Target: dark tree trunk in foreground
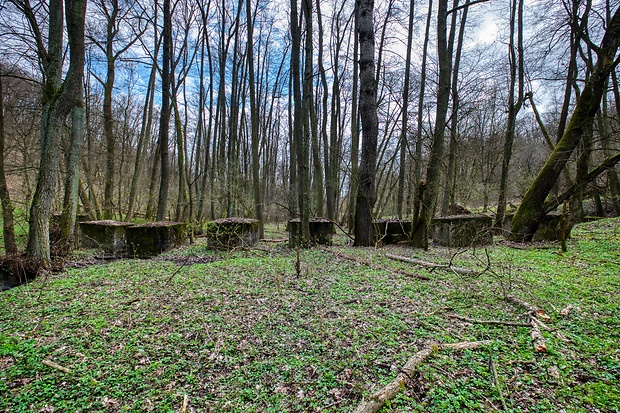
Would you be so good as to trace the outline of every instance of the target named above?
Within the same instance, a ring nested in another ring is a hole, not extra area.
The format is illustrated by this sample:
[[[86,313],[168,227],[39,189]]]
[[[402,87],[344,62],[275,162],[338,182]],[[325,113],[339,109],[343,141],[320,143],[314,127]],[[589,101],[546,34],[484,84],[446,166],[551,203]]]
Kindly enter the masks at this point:
[[[172,21],[170,0],[164,0],[163,15],[164,22],[163,31],[163,64],[161,76],[162,82],[162,100],[160,118],[159,143],[160,163],[160,185],[156,218],[159,221],[164,220],[167,212],[168,195],[170,182],[169,139],[169,128],[171,108],[170,106],[171,94],[171,81],[172,27]]]
[[[41,154],[38,179],[30,210],[29,232],[26,253],[31,260],[45,267],[50,263],[49,219],[57,179],[60,155],[61,130],[62,124],[71,111],[80,101],[85,59],[84,32],[86,0],[66,0],[66,15],[70,62],[65,81],[61,83],[63,52],[63,5],[61,0],[51,0],[49,6],[49,27],[48,50],[38,49],[38,55],[44,63],[45,80],[41,121]],[[41,34],[33,17],[27,16],[33,32]]]
[[[10,197],[6,181],[4,158],[4,142],[5,138],[4,121],[4,112],[3,101],[4,99],[1,66],[0,68],[0,199],[2,204],[3,226],[3,236],[5,251],[6,254],[17,254],[17,248],[15,238],[13,213],[14,209]]]
[[[354,229],[355,213],[355,196],[358,190],[359,146],[359,130],[358,95],[359,61],[358,57],[359,53],[359,9],[355,6],[354,15],[353,64],[352,92],[351,119],[351,150],[350,154],[351,170],[349,186],[349,201],[347,217],[347,224],[349,229]]]
[[[592,125],[599,109],[607,78],[615,67],[614,57],[620,42],[620,8],[615,13],[608,26],[600,46],[595,50],[598,57],[594,70],[577,101],[573,114],[562,137],[528,190],[512,221],[512,231],[510,238],[517,241],[529,241],[538,227],[540,220],[545,215],[544,204],[546,198],[555,184],[566,163],[584,135]]]
[[[372,242],[372,213],[375,201],[375,174],[378,133],[378,122],[376,102],[375,53],[373,18],[374,0],[357,0],[356,5],[359,16],[359,26],[358,30],[360,51],[360,92],[359,107],[362,126],[362,147],[355,215],[355,246],[370,246]]]

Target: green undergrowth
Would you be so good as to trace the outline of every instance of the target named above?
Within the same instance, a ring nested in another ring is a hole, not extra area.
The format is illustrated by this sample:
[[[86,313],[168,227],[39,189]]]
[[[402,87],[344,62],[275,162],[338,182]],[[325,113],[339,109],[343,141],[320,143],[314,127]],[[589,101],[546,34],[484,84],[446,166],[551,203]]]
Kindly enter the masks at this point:
[[[344,245],[300,251],[301,275],[295,271],[296,251],[288,249],[284,241],[260,243],[258,250],[206,251],[201,242],[150,260],[128,259],[105,263],[91,260],[82,252],[73,266],[0,294],[0,411],[15,412],[48,411],[157,412],[180,411],[185,402],[189,412],[351,412],[359,402],[391,381],[412,354],[434,343],[489,340],[491,344],[467,351],[439,350],[423,363],[400,394],[384,406],[382,412],[467,412],[494,411],[529,412],[620,412],[620,306],[617,292],[620,284],[620,220],[604,220],[576,227],[565,254],[555,245],[518,246],[501,243],[490,249],[456,250],[435,247],[426,252],[403,247],[355,248]],[[481,320],[528,321],[524,310],[503,300],[510,293],[547,311],[549,331],[544,331],[548,352],[535,353],[528,327],[468,323],[449,316],[456,315]],[[424,268],[386,258],[388,253],[483,271],[481,275],[461,275],[450,270]],[[283,227],[267,229],[271,241],[287,238]],[[428,276],[428,282],[400,273],[396,269]],[[563,317],[559,312],[570,305],[573,310]]]

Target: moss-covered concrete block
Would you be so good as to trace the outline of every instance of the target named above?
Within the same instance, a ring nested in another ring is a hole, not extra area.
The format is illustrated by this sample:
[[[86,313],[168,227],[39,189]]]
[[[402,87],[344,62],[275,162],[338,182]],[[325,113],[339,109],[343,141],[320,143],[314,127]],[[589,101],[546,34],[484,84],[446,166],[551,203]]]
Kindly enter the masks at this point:
[[[129,249],[127,254],[131,257],[137,257],[146,258],[151,257],[186,243],[187,239],[187,235],[186,224],[178,222],[172,222],[160,221],[158,222],[136,225],[134,225],[126,228],[126,238]]]
[[[537,229],[532,238],[532,242],[549,241],[556,241],[561,240],[562,228],[562,213],[558,211],[553,211],[543,216]],[[504,221],[504,235],[507,239],[510,237],[512,220],[514,214],[506,214]],[[567,238],[570,234],[570,227],[566,236]]]
[[[311,241],[312,244],[317,245],[331,245],[332,241],[332,236],[335,232],[335,227],[333,222],[327,218],[315,217],[311,217],[309,220],[309,226]],[[289,246],[292,248],[298,245],[301,233],[301,219],[297,218],[288,221],[287,228],[289,235]]]
[[[135,224],[110,220],[100,220],[98,221],[92,221],[80,222],[80,240],[82,248],[101,248],[110,253],[117,255],[125,255],[128,251],[128,246],[126,238],[126,229]]]
[[[204,229],[208,247],[215,249],[231,249],[241,247],[253,247],[257,245],[259,241],[259,221],[254,219],[242,218],[222,218],[207,223]]]
[[[375,242],[380,242],[384,245],[395,244],[410,241],[410,236],[412,229],[412,222],[396,219],[382,219],[373,221],[373,233]]]
[[[433,219],[433,240],[441,245],[449,247],[466,247],[490,244],[493,242],[492,231],[492,217],[484,215],[457,215],[453,216],[438,217]]]

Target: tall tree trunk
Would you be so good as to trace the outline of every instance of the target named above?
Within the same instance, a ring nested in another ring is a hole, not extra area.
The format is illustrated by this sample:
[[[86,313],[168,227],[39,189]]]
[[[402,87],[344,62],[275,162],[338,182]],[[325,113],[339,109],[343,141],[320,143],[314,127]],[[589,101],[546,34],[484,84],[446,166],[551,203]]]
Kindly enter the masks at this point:
[[[608,25],[600,46],[597,50],[598,59],[593,71],[577,101],[573,114],[562,137],[551,154],[532,184],[527,191],[513,219],[510,238],[514,240],[530,240],[538,227],[540,220],[545,214],[544,203],[547,196],[555,184],[566,163],[586,132],[591,126],[599,109],[606,81],[610,73],[615,67],[614,57],[620,42],[620,7],[615,13]]]
[[[306,31],[303,73],[301,111],[300,125],[302,130],[300,135],[301,139],[297,142],[298,187],[298,191],[301,220],[301,245],[308,246],[310,242],[309,220],[310,214],[310,189],[311,185],[310,178],[310,145],[312,132],[311,129],[311,123],[313,99],[313,55],[312,32],[312,0],[301,0],[302,17],[305,19],[306,27]]]
[[[333,175],[332,154],[332,148],[328,140],[328,129],[327,131],[328,115],[329,91],[325,67],[323,63],[324,49],[324,32],[320,0],[316,0],[315,5],[317,13],[318,33],[318,65],[321,84],[323,92],[322,98],[321,136],[323,144],[325,179],[325,190],[326,200],[327,218],[331,220],[335,220],[335,196],[334,186],[338,184],[334,179]],[[335,77],[334,84],[338,81]],[[317,211],[317,215],[323,215]],[[337,66],[337,61],[333,63]]]
[[[180,112],[178,106],[177,93],[174,93],[172,97],[172,108],[174,111],[174,121],[176,141],[177,151],[177,162],[178,184],[177,200],[174,219],[178,222],[184,221],[185,217],[185,207],[187,204],[188,199],[187,190],[187,178],[185,169],[186,159],[185,139],[184,138],[185,134],[182,125]],[[173,85],[173,90],[175,89]]]
[[[115,79],[115,69],[116,57],[114,51],[114,38],[116,34],[116,30],[118,9],[118,0],[111,0],[112,9],[110,13],[107,17],[106,37],[105,50],[107,66],[107,74],[106,79],[103,85],[104,90],[103,113],[103,126],[106,145],[106,167],[103,211],[104,219],[113,219],[114,215],[114,202],[113,202],[115,175],[115,166],[118,161],[116,158],[116,137],[114,131],[114,120],[112,106],[112,102]]]
[[[254,30],[251,0],[246,0],[247,34],[248,38],[247,45],[248,70],[249,79],[251,123],[251,152],[253,193],[255,214],[256,218],[259,222],[259,237],[264,238],[264,232],[263,204],[260,178],[259,125],[259,117],[256,92],[254,70],[253,30]]]
[[[511,4],[510,31],[509,49],[510,77],[508,108],[508,115],[502,162],[502,167],[498,202],[497,206],[496,219],[494,226],[502,230],[504,220],[508,183],[508,176],[513,144],[515,136],[515,132],[516,118],[522,106],[524,98],[523,30],[523,0],[513,0]],[[515,51],[514,39],[515,31],[515,26],[517,26],[517,50]],[[515,90],[517,86],[517,75],[518,77],[518,95],[515,103]]]
[[[162,81],[162,101],[160,113],[159,147],[160,157],[160,184],[156,220],[163,221],[167,213],[167,206],[170,181],[169,148],[169,136],[171,89],[171,70],[172,48],[172,16],[170,0],[163,0],[163,17],[164,21],[163,30],[163,61],[161,77]]]
[[[405,187],[406,163],[406,158],[408,142],[408,118],[410,83],[412,44],[413,40],[414,8],[415,0],[410,0],[409,9],[408,35],[407,42],[407,46],[405,62],[405,74],[402,98],[402,117],[401,132],[399,142],[400,149],[399,160],[398,191],[397,189],[397,216],[399,219],[403,217],[403,210]]]
[[[354,7],[354,29],[353,33],[354,37],[353,42],[354,46],[353,53],[352,95],[351,120],[351,143],[350,156],[351,170],[349,184],[349,191],[348,224],[348,229],[354,229],[356,212],[355,213],[356,203],[356,196],[358,192],[359,146],[359,129],[358,96],[359,68],[360,66],[358,57],[359,55],[359,7]]]
[[[85,114],[83,98],[81,104],[76,105],[72,110],[72,121],[70,135],[69,149],[66,161],[66,167],[65,188],[61,221],[61,236],[68,253],[73,247],[74,243],[78,204],[79,162],[82,144],[85,134]],[[80,97],[83,97],[83,91],[80,85]]]
[[[38,179],[30,210],[29,231],[26,253],[31,260],[46,267],[50,262],[49,218],[57,179],[60,154],[61,125],[75,105],[79,103],[81,86],[83,79],[85,55],[84,40],[84,32],[86,0],[66,0],[66,15],[70,62],[69,68],[64,82],[61,82],[63,51],[63,6],[61,0],[51,0],[49,4],[49,27],[48,50],[39,50],[39,55],[45,58],[45,82],[41,123],[41,154]],[[38,27],[31,22],[32,27],[38,31]]]
[[[14,224],[14,217],[13,213],[14,209],[10,196],[6,180],[4,156],[5,142],[4,109],[3,76],[1,64],[0,67],[0,198],[2,205],[3,227],[3,237],[5,252],[7,254],[15,254],[18,252],[15,239]]]
[[[360,116],[362,123],[362,149],[355,214],[355,237],[354,246],[370,246],[372,242],[373,229],[372,220],[372,214],[376,196],[375,191],[375,175],[378,132],[378,120],[376,102],[375,55],[375,47],[373,22],[374,0],[356,0],[356,7],[359,13],[360,83],[360,98],[359,102]]]
[[[153,65],[150,76],[143,110],[142,123],[138,139],[136,150],[136,158],[134,164],[134,170],[131,183],[127,213],[125,217],[125,221],[130,222],[132,219],[135,211],[138,189],[142,177],[144,161],[146,153],[145,145],[151,132],[153,119],[155,82],[156,78],[156,67]]]
[[[423,129],[422,125],[424,117],[424,99],[426,84],[426,71],[428,52],[428,47],[430,36],[432,9],[433,0],[429,0],[423,49],[422,58],[420,80],[420,90],[418,99],[417,118],[417,130],[415,144],[415,157],[414,161],[415,165],[414,175],[415,179],[414,201],[414,205],[418,205],[417,210],[414,206],[413,218],[414,223],[419,219],[419,206],[422,200],[417,196],[422,193],[418,189],[419,186],[425,187],[425,183],[421,183],[422,177],[422,133]]]
[[[428,167],[425,189],[421,200],[420,213],[413,230],[412,243],[416,247],[428,248],[428,229],[430,225],[437,196],[439,179],[441,171],[441,164],[444,148],[446,120],[450,95],[451,73],[451,57],[448,51],[447,26],[447,0],[439,0],[438,4],[437,27],[437,43],[439,71],[435,125]]]

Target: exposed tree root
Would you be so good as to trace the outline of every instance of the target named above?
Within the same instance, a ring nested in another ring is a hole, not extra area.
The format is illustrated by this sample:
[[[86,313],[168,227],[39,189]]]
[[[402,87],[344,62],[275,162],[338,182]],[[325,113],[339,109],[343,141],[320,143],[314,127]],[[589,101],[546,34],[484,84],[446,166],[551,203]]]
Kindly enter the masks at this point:
[[[386,402],[394,398],[405,386],[406,380],[412,378],[415,371],[424,361],[436,351],[444,349],[462,350],[469,349],[474,349],[491,343],[491,341],[480,341],[476,342],[463,342],[448,344],[440,344],[431,345],[418,352],[406,362],[401,371],[393,381],[367,399],[361,402],[353,413],[374,413],[380,410],[384,406]]]

